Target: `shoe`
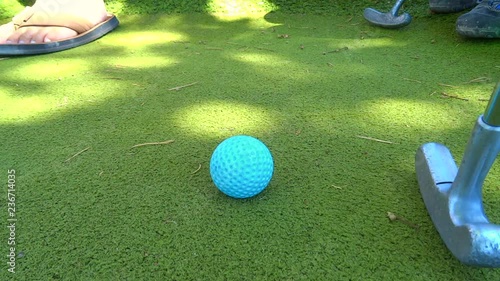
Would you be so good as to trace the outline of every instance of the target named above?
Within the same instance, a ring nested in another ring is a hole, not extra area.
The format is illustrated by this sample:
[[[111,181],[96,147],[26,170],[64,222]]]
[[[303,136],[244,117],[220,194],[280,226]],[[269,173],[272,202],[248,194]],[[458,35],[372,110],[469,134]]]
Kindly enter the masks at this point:
[[[467,13],[460,16],[457,21],[456,26],[457,33],[465,37],[478,38],[500,38],[500,0],[482,0],[474,9]]]
[[[454,13],[469,9],[473,7],[477,4],[477,0],[429,0],[429,2],[430,10],[435,13]]]
[[[106,20],[94,26],[84,19],[78,18],[71,16],[60,15],[56,17],[47,18],[45,17],[32,17],[35,13],[31,7],[26,7],[23,11],[12,19],[15,27],[18,28],[29,26],[44,26],[42,27],[53,26],[66,27],[75,30],[78,35],[72,38],[63,40],[44,43],[31,44],[0,44],[0,55],[5,56],[32,55],[50,53],[65,50],[86,44],[99,38],[110,32],[119,25],[119,21],[114,15],[108,14]]]

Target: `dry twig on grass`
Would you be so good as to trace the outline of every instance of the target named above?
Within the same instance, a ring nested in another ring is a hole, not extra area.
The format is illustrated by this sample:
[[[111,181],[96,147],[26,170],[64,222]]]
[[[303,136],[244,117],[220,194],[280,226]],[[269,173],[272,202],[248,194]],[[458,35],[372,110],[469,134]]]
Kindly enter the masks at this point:
[[[455,95],[451,95],[447,93],[443,92],[441,94],[443,97],[456,99],[460,100],[467,101],[469,100],[466,98],[459,97]]]
[[[64,161],[64,162],[68,162],[72,159],[81,154],[90,149],[90,147],[88,147],[78,152],[69,158]]]
[[[323,52],[323,55],[325,55],[329,53],[337,53],[343,51],[347,51],[349,49],[346,45],[346,47],[339,48],[331,51],[327,51]]]
[[[488,77],[479,77],[474,79],[473,79],[465,83],[466,84],[477,83],[488,82],[492,79]]]
[[[332,184],[331,186],[335,188],[336,189],[337,189],[341,190],[343,188],[339,186],[337,186]]]
[[[445,84],[443,83],[438,83],[438,85],[448,87],[457,88],[457,86]]]
[[[164,221],[165,224],[172,223],[176,225],[177,225],[177,222],[172,220],[168,220],[168,219]]]
[[[194,175],[195,174],[201,170],[202,166],[200,163],[199,166],[196,170],[191,173],[192,174]]]
[[[391,212],[387,212],[387,215],[390,221],[400,221],[406,224],[415,229],[418,229],[419,227],[419,226],[413,223],[402,217],[398,216]]]
[[[162,145],[169,144],[174,142],[174,140],[165,140],[167,141],[159,142],[153,142],[147,143],[137,144],[131,147],[131,149],[134,148],[145,146],[158,145]]]
[[[182,89],[188,87],[198,84],[198,82],[195,82],[188,84],[175,87],[168,89],[170,91],[177,91]]]
[[[365,136],[357,135],[358,138],[360,138],[373,141],[389,144],[395,144],[394,142],[378,139],[370,137]]]

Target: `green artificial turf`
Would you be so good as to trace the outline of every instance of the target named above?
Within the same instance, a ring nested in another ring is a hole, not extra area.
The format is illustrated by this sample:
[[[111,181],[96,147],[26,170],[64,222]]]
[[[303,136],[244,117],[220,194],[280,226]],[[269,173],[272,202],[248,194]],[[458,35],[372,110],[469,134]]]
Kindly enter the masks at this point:
[[[460,264],[444,246],[429,217],[419,192],[414,169],[414,153],[422,143],[436,141],[446,144],[459,162],[475,121],[482,112],[499,77],[498,40],[465,40],[454,33],[455,15],[432,15],[410,0],[407,9],[417,14],[411,25],[399,30],[384,30],[367,24],[361,15],[362,4],[389,9],[391,1],[359,1],[356,14],[348,4],[334,14],[315,12],[325,7],[320,0],[307,5],[295,0],[290,9],[277,2],[250,2],[263,9],[238,10],[238,15],[229,16],[228,6],[214,4],[214,14],[200,8],[202,4],[183,9],[149,10],[153,1],[113,1],[108,4],[120,15],[121,27],[94,43],[64,52],[41,56],[1,59],[0,64],[0,176],[3,180],[2,202],[6,202],[8,170],[15,169],[16,273],[7,272],[9,228],[0,230],[2,265],[0,280],[500,280],[499,270],[473,268]],[[237,134],[253,135],[267,144],[275,159],[275,174],[268,188],[254,198],[236,201],[216,190],[209,175],[209,159],[214,149],[222,140]],[[500,170],[494,165],[484,187],[485,207],[492,222],[500,222]],[[418,225],[418,230],[400,221],[389,222],[387,211]],[[168,141],[173,143],[132,148],[135,144]],[[8,210],[4,206],[0,218],[7,226]],[[128,13],[119,7],[136,7]],[[360,137],[369,137],[390,142],[385,143]]]

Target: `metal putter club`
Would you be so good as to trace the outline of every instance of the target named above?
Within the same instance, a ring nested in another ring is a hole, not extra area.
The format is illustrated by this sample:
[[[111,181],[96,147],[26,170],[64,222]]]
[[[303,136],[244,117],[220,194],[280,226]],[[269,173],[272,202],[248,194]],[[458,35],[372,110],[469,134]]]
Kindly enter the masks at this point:
[[[421,146],[417,151],[415,161],[416,173],[422,197],[431,218],[444,243],[454,256],[464,264],[482,267],[500,267],[500,226],[490,223],[484,210],[482,199],[482,189],[484,181],[500,150],[500,83],[498,83],[491,97],[485,112],[477,120],[466,148],[460,167],[458,168],[448,148],[442,144],[436,143],[428,143]]]
[[[406,0],[398,0],[393,7],[388,13],[383,13],[379,11],[372,8],[366,8],[364,11],[364,18],[371,23],[378,26],[385,28],[393,28],[393,29],[402,27],[408,25],[412,20],[411,16],[407,13],[401,14],[403,15],[398,16],[398,12],[401,7]]]

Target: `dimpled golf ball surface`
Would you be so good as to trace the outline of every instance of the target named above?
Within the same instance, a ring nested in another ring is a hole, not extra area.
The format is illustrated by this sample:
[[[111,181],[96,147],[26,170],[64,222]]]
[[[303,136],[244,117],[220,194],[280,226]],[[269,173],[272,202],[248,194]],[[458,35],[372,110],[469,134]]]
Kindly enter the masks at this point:
[[[242,136],[234,136],[227,139],[220,143],[213,152],[210,163],[210,172],[213,182],[219,190],[230,197],[239,198],[248,198],[256,195],[266,188],[272,178],[274,167],[273,159],[271,153],[264,143],[253,137],[241,135]]]

